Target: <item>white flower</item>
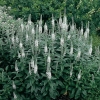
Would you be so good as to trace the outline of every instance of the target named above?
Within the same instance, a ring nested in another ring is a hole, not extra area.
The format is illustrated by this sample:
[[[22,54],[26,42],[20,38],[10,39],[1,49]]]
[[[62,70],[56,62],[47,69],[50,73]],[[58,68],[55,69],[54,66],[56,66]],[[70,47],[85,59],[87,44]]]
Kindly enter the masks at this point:
[[[48,79],[51,79],[51,71],[47,71],[46,74]]]
[[[32,21],[31,23],[31,20],[28,20],[28,24],[31,25]]]
[[[73,46],[71,42],[71,44],[70,55],[74,54],[73,53]]]
[[[61,37],[60,42],[61,46],[64,46],[64,39],[65,38]]]
[[[24,27],[23,22],[21,25],[22,33],[24,29]]]
[[[42,33],[42,26],[39,26],[39,33]]]
[[[81,28],[80,33],[82,36],[83,34],[83,28]]]
[[[12,86],[14,90],[16,90],[16,86],[13,80]]]
[[[28,23],[30,26],[32,22],[31,21],[31,14],[30,13],[28,19]]]
[[[35,63],[34,70],[34,74],[36,74],[38,69],[37,63],[36,65]]]
[[[86,29],[86,30],[89,35],[89,28]]]
[[[14,41],[14,37],[13,35],[11,39],[13,44],[14,44],[15,40]]]
[[[59,21],[60,28],[62,25],[62,18],[60,16]]]
[[[23,46],[22,42],[20,42],[19,47],[22,48]]]
[[[44,50],[45,53],[49,52],[48,51],[47,45],[45,45]]]
[[[14,99],[17,99],[17,94],[16,96],[15,92],[13,92]]]
[[[53,28],[55,24],[54,22],[54,18],[52,16],[52,24]]]
[[[78,53],[76,58],[79,59],[81,55],[81,51],[79,47],[78,49]]]
[[[32,30],[32,34],[35,34],[35,31],[33,27]]]
[[[73,71],[73,66],[70,71],[70,77],[72,77]]]
[[[25,57],[25,53],[23,48],[22,50],[21,55],[23,57]]]
[[[92,53],[92,45],[91,43],[89,50],[89,55],[93,54]]]
[[[70,33],[67,38],[68,38],[69,41],[71,37]]]
[[[19,70],[17,64],[17,60],[15,63],[15,71],[18,73]]]
[[[39,48],[38,47],[38,40],[36,38],[35,43],[35,47]]]
[[[74,31],[75,27],[74,28],[74,24],[72,24],[71,29],[71,31]]]
[[[63,23],[67,23],[67,18],[65,14],[64,13],[63,22]]]
[[[52,41],[56,40],[55,39],[55,34],[53,33],[52,32],[51,37]]]
[[[29,25],[27,24],[26,26],[26,30],[30,31],[29,30]]]
[[[78,74],[78,77],[77,77],[79,81],[81,78],[81,69]]]
[[[51,63],[51,59],[50,54],[47,58],[47,62],[50,63]]]
[[[44,29],[47,33],[48,28],[46,23],[45,22]]]
[[[61,27],[62,29],[67,31],[68,29],[68,25],[67,24],[63,22]]]
[[[86,30],[84,34],[85,39],[87,39],[88,34]]]
[[[42,14],[39,22],[39,25],[42,25]]]
[[[34,68],[34,61],[35,60],[31,59],[31,67]]]
[[[26,35],[26,40],[27,42],[29,37],[27,33]]]

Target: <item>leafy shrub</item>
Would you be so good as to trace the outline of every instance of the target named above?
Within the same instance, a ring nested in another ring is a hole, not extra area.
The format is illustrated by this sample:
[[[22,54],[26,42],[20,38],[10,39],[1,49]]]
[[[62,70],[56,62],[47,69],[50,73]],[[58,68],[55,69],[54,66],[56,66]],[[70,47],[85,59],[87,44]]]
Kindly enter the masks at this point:
[[[1,30],[1,31],[1,33],[5,34],[0,37],[0,56],[1,54],[0,61],[0,67],[1,65],[0,72],[0,99],[5,100],[14,100],[12,99],[21,100],[48,100],[55,99],[62,94],[69,95],[70,98],[77,99],[84,99],[84,100],[91,95],[93,91],[97,89],[97,87],[100,87],[99,83],[100,83],[99,75],[100,75],[99,69],[100,64],[99,59],[100,61],[100,53],[99,48],[94,52],[92,54],[92,40],[89,36],[89,26],[88,24],[84,33],[83,31],[83,27],[81,27],[81,30],[77,30],[76,26],[72,18],[72,22],[69,26],[65,13],[64,17],[60,16],[58,24],[55,27],[55,20],[53,16],[52,17],[52,29],[49,30],[47,24],[45,23],[43,28],[42,25],[42,16],[40,19],[38,23],[34,24],[31,20],[31,14],[28,19],[28,23],[25,23],[20,19],[15,23],[11,26],[17,26],[15,27],[9,27],[11,28],[4,27],[5,31]],[[1,29],[2,29],[3,24],[1,24]]]
[[[32,21],[35,22],[40,19],[39,18],[40,14],[44,15],[41,17],[43,17],[43,21],[46,21],[50,23],[51,17],[53,13],[55,15],[55,19],[58,19],[59,13],[63,11],[66,7],[66,13],[68,17],[68,20],[70,20],[73,15],[74,17],[74,19],[77,25],[77,27],[79,27],[82,25],[79,23],[83,22],[84,24],[84,26],[87,22],[88,20],[91,23],[90,26],[91,31],[97,32],[95,31],[99,29],[97,28],[100,28],[100,21],[99,17],[100,13],[100,1],[98,0],[69,0],[71,1],[67,0],[41,0],[43,1],[39,0],[30,0],[26,1],[22,0],[18,1],[19,0],[4,0],[0,2],[0,5],[6,5],[8,8],[10,5],[11,9],[9,12],[11,14],[17,18],[21,17],[25,19],[23,20],[27,20],[28,15],[31,13],[32,17]],[[83,27],[85,28],[85,26]]]

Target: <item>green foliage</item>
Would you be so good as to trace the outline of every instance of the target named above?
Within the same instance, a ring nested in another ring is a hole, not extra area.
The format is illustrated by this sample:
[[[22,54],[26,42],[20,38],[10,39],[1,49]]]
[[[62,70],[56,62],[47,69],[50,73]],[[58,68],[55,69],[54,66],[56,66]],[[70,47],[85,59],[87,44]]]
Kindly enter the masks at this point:
[[[8,99],[15,100],[50,100],[55,99],[59,96],[65,94],[66,92],[68,96],[73,99],[85,100],[94,93],[96,96],[100,95],[99,89],[100,85],[100,53],[99,48],[95,50],[92,54],[92,40],[90,36],[89,38],[89,27],[87,24],[85,32],[83,32],[83,27],[81,27],[81,30],[77,30],[76,26],[72,18],[72,24],[68,26],[68,22],[67,21],[65,13],[62,21],[62,16],[60,17],[59,22],[56,27],[55,25],[55,21],[53,17],[52,18],[52,24],[51,29],[48,29],[47,25],[42,24],[42,19],[40,19],[35,25],[31,20],[31,16],[29,16],[28,21],[27,23],[24,23],[22,19],[15,20],[7,15],[6,13],[2,11],[4,9],[2,9],[0,14],[6,17],[1,17],[0,22],[1,22],[0,29],[1,29],[0,34],[0,89],[0,99],[3,100],[10,100]]]
[[[94,34],[92,35],[93,39],[93,46],[96,47],[100,46],[100,37]]]
[[[69,0],[71,1],[67,0],[66,5],[66,7],[67,15],[69,19],[73,16],[78,27],[79,27],[81,22],[86,23],[88,20],[90,23],[90,27],[91,31],[96,31],[96,28],[100,27],[100,19],[99,18],[100,12],[99,8],[100,10],[100,1],[98,0],[87,0],[89,1],[85,0]]]
[[[35,22],[40,19],[39,18],[39,17],[42,13],[43,17],[42,15],[43,19],[43,21],[48,21],[50,24],[50,20],[53,13],[55,17],[55,19],[58,19],[59,13],[63,11],[65,10],[63,9],[66,9],[66,13],[68,17],[68,20],[70,20],[73,16],[77,25],[77,27],[79,27],[81,22],[85,23],[83,24],[85,25],[88,20],[90,23],[90,27],[91,31],[96,32],[100,27],[100,18],[99,20],[100,14],[100,1],[98,0],[69,0],[71,1],[67,0],[41,0],[43,1],[39,0],[27,0],[29,1],[22,0],[18,1],[20,0],[3,0],[3,3],[1,0],[0,5],[6,5],[7,7],[10,6],[11,8],[12,9],[8,12],[17,18],[21,17],[25,19],[23,20],[27,20],[29,14],[33,15],[32,16],[32,21]]]

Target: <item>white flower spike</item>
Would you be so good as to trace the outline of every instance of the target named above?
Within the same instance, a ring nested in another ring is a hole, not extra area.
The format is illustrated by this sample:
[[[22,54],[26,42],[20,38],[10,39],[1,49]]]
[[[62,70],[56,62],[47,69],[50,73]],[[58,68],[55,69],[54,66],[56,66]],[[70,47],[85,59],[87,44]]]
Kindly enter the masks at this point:
[[[14,99],[16,100],[17,98],[17,94],[16,96],[15,92],[13,92]]]
[[[17,64],[17,60],[15,63],[15,71],[18,73],[19,70]]]
[[[46,72],[47,77],[50,81],[51,77],[51,71],[47,71],[49,72]]]
[[[78,74],[78,80],[82,79],[81,78],[81,69]]]
[[[16,86],[13,80],[12,86],[14,90],[16,90]]]

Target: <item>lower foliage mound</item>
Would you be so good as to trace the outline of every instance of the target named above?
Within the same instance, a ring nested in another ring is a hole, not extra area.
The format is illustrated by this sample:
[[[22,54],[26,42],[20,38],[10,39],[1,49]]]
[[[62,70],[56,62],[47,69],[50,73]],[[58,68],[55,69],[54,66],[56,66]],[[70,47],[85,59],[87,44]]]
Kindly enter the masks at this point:
[[[53,100],[60,96],[61,95],[67,95],[69,98],[82,100],[81,99],[87,100],[86,99],[86,98],[91,97],[92,93],[95,97],[99,95],[100,81],[99,76],[100,78],[100,71],[99,73],[100,67],[100,55],[99,48],[98,48],[94,51],[92,51],[92,39],[89,35],[89,24],[87,24],[86,29],[84,32],[82,26],[80,30],[76,29],[76,26],[72,18],[72,25],[68,24],[66,15],[64,15],[63,19],[60,15],[59,21],[57,25],[56,26],[54,18],[52,15],[52,29],[48,29],[48,27],[46,23],[45,23],[43,28],[42,20],[42,16],[39,21],[38,21],[36,25],[32,22],[31,21],[31,16],[29,16],[28,21],[28,23],[24,23],[21,19],[17,20],[17,22],[12,24],[12,27],[7,28],[7,27],[2,28],[2,23],[5,24],[3,23],[1,18],[0,21],[2,22],[0,28],[1,28],[0,34],[3,34],[0,38],[0,99],[3,100],[14,100],[12,99],[19,100]],[[5,23],[8,24],[6,21]]]

